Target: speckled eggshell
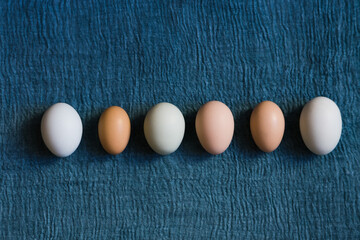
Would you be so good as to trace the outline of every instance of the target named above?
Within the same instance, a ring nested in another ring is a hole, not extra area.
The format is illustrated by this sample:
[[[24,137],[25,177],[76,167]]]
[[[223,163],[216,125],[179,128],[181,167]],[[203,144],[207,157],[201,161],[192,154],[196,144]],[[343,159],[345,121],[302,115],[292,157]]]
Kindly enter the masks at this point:
[[[233,135],[234,131],[234,120],[233,115],[230,109],[223,103],[219,101],[210,101],[203,105],[199,110],[197,114],[195,122],[196,132],[199,140],[204,149],[211,154],[215,155],[223,153],[229,146],[232,140]]]
[[[130,119],[128,115],[125,110],[120,107],[116,106],[112,106],[105,110],[102,114],[99,120],[98,127],[98,132],[100,141],[102,145],[106,152],[110,154],[115,155],[123,152],[127,145],[130,137],[131,127]]]
[[[275,150],[280,144],[282,140],[284,134],[285,126],[285,121],[283,113],[278,105],[273,102],[269,101],[263,101],[256,106],[253,111],[250,118],[250,128],[252,136],[256,144],[262,151],[267,152],[271,152]]]

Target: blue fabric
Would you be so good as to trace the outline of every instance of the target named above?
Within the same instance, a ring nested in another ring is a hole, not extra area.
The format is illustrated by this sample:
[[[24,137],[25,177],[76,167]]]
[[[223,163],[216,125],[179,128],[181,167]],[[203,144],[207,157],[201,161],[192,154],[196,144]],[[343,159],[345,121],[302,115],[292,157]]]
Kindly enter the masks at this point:
[[[176,1],[24,1],[2,0],[0,4],[0,212],[0,239],[107,239],[111,238],[142,239],[303,239],[360,238],[360,44],[360,5],[359,1]],[[328,156],[315,156],[307,150],[301,138],[298,125],[300,112],[306,102],[319,95],[328,96],[339,105],[343,119],[343,132],[338,147]],[[78,150],[68,158],[60,159],[52,156],[41,141],[40,120],[45,110],[56,102],[67,102],[78,110],[84,125],[84,135]],[[151,106],[162,101],[168,101],[178,106],[185,116],[186,130],[184,140],[177,152],[168,156],[158,156],[148,147],[143,134],[143,118]],[[202,149],[197,139],[194,126],[196,112],[203,103],[214,99],[222,101],[230,107],[235,117],[235,134],[229,149],[219,156],[211,156]],[[249,117],[254,106],[262,100],[272,100],[282,108],[286,119],[286,129],[283,141],[275,152],[266,154],[259,151],[252,140],[249,128]],[[102,111],[112,105],[119,105],[128,111],[132,124],[132,134],[128,147],[122,155],[108,156],[101,147],[97,134],[97,122]]]

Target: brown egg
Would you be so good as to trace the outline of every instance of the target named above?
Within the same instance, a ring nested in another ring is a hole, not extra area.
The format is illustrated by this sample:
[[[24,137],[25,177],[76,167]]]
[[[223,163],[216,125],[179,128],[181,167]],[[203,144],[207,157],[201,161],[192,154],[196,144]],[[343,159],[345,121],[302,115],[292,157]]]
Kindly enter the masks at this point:
[[[267,152],[272,152],[278,147],[282,140],[285,128],[285,121],[284,116],[281,110],[278,105],[273,102],[269,101],[263,101],[255,107],[251,115],[250,122],[250,127],[252,136],[256,144],[262,151]]]
[[[99,120],[98,127],[98,132],[100,141],[104,149],[110,154],[116,155],[122,152],[126,147],[130,138],[131,126],[129,117],[125,110],[120,107],[116,106],[112,106],[105,110],[102,114]]]

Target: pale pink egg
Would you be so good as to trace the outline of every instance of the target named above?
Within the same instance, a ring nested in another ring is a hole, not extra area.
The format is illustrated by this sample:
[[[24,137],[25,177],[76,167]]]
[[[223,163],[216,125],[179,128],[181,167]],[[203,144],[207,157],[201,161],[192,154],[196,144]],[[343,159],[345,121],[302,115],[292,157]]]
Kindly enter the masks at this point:
[[[224,103],[217,101],[210,101],[202,106],[199,110],[197,114],[195,123],[196,131],[198,137],[201,144],[208,153],[216,155],[221,153],[225,151],[231,143],[234,131],[234,119],[231,111]]]

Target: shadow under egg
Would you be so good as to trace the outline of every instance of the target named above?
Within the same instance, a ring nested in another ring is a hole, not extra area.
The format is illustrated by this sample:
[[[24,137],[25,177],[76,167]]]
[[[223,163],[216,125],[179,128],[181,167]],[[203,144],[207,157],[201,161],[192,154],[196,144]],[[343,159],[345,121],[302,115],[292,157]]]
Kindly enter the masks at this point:
[[[30,159],[37,163],[42,164],[49,164],[59,159],[59,158],[52,154],[48,149],[45,144],[42,138],[41,131],[41,123],[42,117],[46,109],[42,110],[34,109],[32,110],[26,110],[30,113],[27,118],[26,116],[20,129],[23,140],[25,144],[23,147],[25,154],[30,156],[29,160]]]

